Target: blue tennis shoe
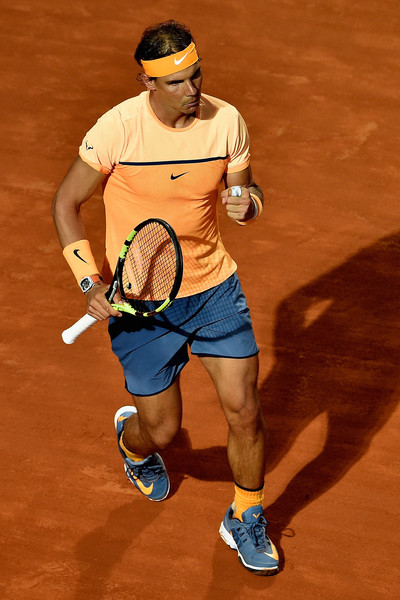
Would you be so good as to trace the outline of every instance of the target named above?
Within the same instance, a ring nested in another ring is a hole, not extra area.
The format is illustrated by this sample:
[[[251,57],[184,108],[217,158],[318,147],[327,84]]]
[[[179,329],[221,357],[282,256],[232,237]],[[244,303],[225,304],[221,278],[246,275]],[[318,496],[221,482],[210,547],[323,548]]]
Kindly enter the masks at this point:
[[[117,411],[114,418],[114,422],[117,434],[118,443],[118,447],[124,460],[124,466],[126,475],[130,482],[144,495],[151,500],[156,501],[163,501],[167,496],[170,489],[170,481],[163,461],[160,455],[156,453],[149,455],[142,461],[135,461],[127,457],[120,445],[120,439],[123,432],[125,420],[138,411],[135,406],[124,406]]]
[[[247,509],[242,515],[243,522],[238,519],[233,517],[233,512],[232,505],[228,510],[221,524],[219,532],[222,538],[230,548],[237,550],[239,560],[246,569],[260,575],[275,575],[279,569],[279,558],[278,553],[274,545],[269,538],[266,531],[267,526],[267,522],[264,517],[264,513],[262,505]]]

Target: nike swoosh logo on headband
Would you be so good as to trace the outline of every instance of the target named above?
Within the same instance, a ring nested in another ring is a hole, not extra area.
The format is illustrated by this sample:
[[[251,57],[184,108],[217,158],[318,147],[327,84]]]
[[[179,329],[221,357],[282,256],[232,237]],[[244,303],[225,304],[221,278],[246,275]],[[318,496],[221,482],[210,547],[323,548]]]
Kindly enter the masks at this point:
[[[175,57],[174,60],[175,65],[178,65],[182,63],[185,58],[186,58],[189,53],[188,51],[182,58],[178,60]]]
[[[87,264],[87,260],[86,262],[79,254],[79,249],[75,249],[74,251],[73,249],[73,253],[76,257],[82,261]]]

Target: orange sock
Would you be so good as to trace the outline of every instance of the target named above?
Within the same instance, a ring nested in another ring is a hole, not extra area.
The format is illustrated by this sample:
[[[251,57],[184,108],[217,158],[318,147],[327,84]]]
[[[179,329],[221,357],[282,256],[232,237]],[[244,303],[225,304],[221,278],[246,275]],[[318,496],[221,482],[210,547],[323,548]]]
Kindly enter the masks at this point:
[[[123,437],[124,433],[122,433],[119,442],[120,446],[128,458],[134,461],[139,462],[145,459],[147,457],[134,453],[127,449],[123,442]]]
[[[235,493],[233,506],[234,512],[233,517],[238,519],[242,521],[242,515],[248,508],[259,505],[263,506],[264,498],[264,484],[261,489],[255,490],[251,490],[245,489],[235,484]]]

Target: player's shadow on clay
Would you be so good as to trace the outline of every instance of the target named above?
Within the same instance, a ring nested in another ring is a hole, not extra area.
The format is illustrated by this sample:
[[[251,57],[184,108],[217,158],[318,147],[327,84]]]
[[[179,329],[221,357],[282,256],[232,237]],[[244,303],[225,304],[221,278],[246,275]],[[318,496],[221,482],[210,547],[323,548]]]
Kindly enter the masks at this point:
[[[319,455],[301,469],[289,483],[284,491],[267,510],[273,536],[283,532],[296,514],[339,481],[367,451],[374,436],[384,425],[396,407],[397,401],[395,393],[399,383],[400,367],[400,339],[397,325],[400,314],[399,298],[400,290],[400,233],[383,238],[354,255],[343,264],[301,288],[282,302],[277,311],[274,336],[275,364],[271,372],[261,386],[260,394],[263,411],[269,424],[268,455],[268,472],[278,465],[300,433],[320,414],[326,415],[327,427],[325,443]]]
[[[284,491],[266,511],[271,536],[277,543],[296,514],[339,481],[366,452],[374,436],[388,420],[396,405],[395,390],[399,383],[400,363],[400,338],[397,325],[400,314],[400,233],[382,239],[354,255],[344,263],[301,288],[281,302],[276,314],[274,338],[275,363],[270,373],[260,386],[260,397],[269,432],[267,454],[268,458],[267,473],[273,470],[288,452],[299,434],[318,416],[324,414],[327,422],[326,440],[320,453],[294,476]],[[178,444],[187,449],[184,453],[173,452],[167,465],[178,485],[184,474],[201,479],[231,481],[231,476],[224,447],[215,447],[204,450],[191,450],[183,435]]]

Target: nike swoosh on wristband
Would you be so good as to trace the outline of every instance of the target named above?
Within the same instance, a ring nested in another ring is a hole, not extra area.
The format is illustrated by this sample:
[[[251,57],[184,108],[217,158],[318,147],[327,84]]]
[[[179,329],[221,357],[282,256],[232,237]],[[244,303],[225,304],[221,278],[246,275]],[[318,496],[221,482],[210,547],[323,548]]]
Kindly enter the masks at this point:
[[[172,179],[170,180],[175,180],[185,175],[190,172],[185,172],[177,175],[176,176],[172,173],[170,177]]]
[[[186,58],[189,53],[188,51],[182,58],[178,60],[175,58],[174,57],[174,62],[177,66]]]
[[[79,254],[79,249],[75,249],[74,251],[73,249],[73,254],[79,259],[85,263],[87,264],[87,261],[82,258]]]

